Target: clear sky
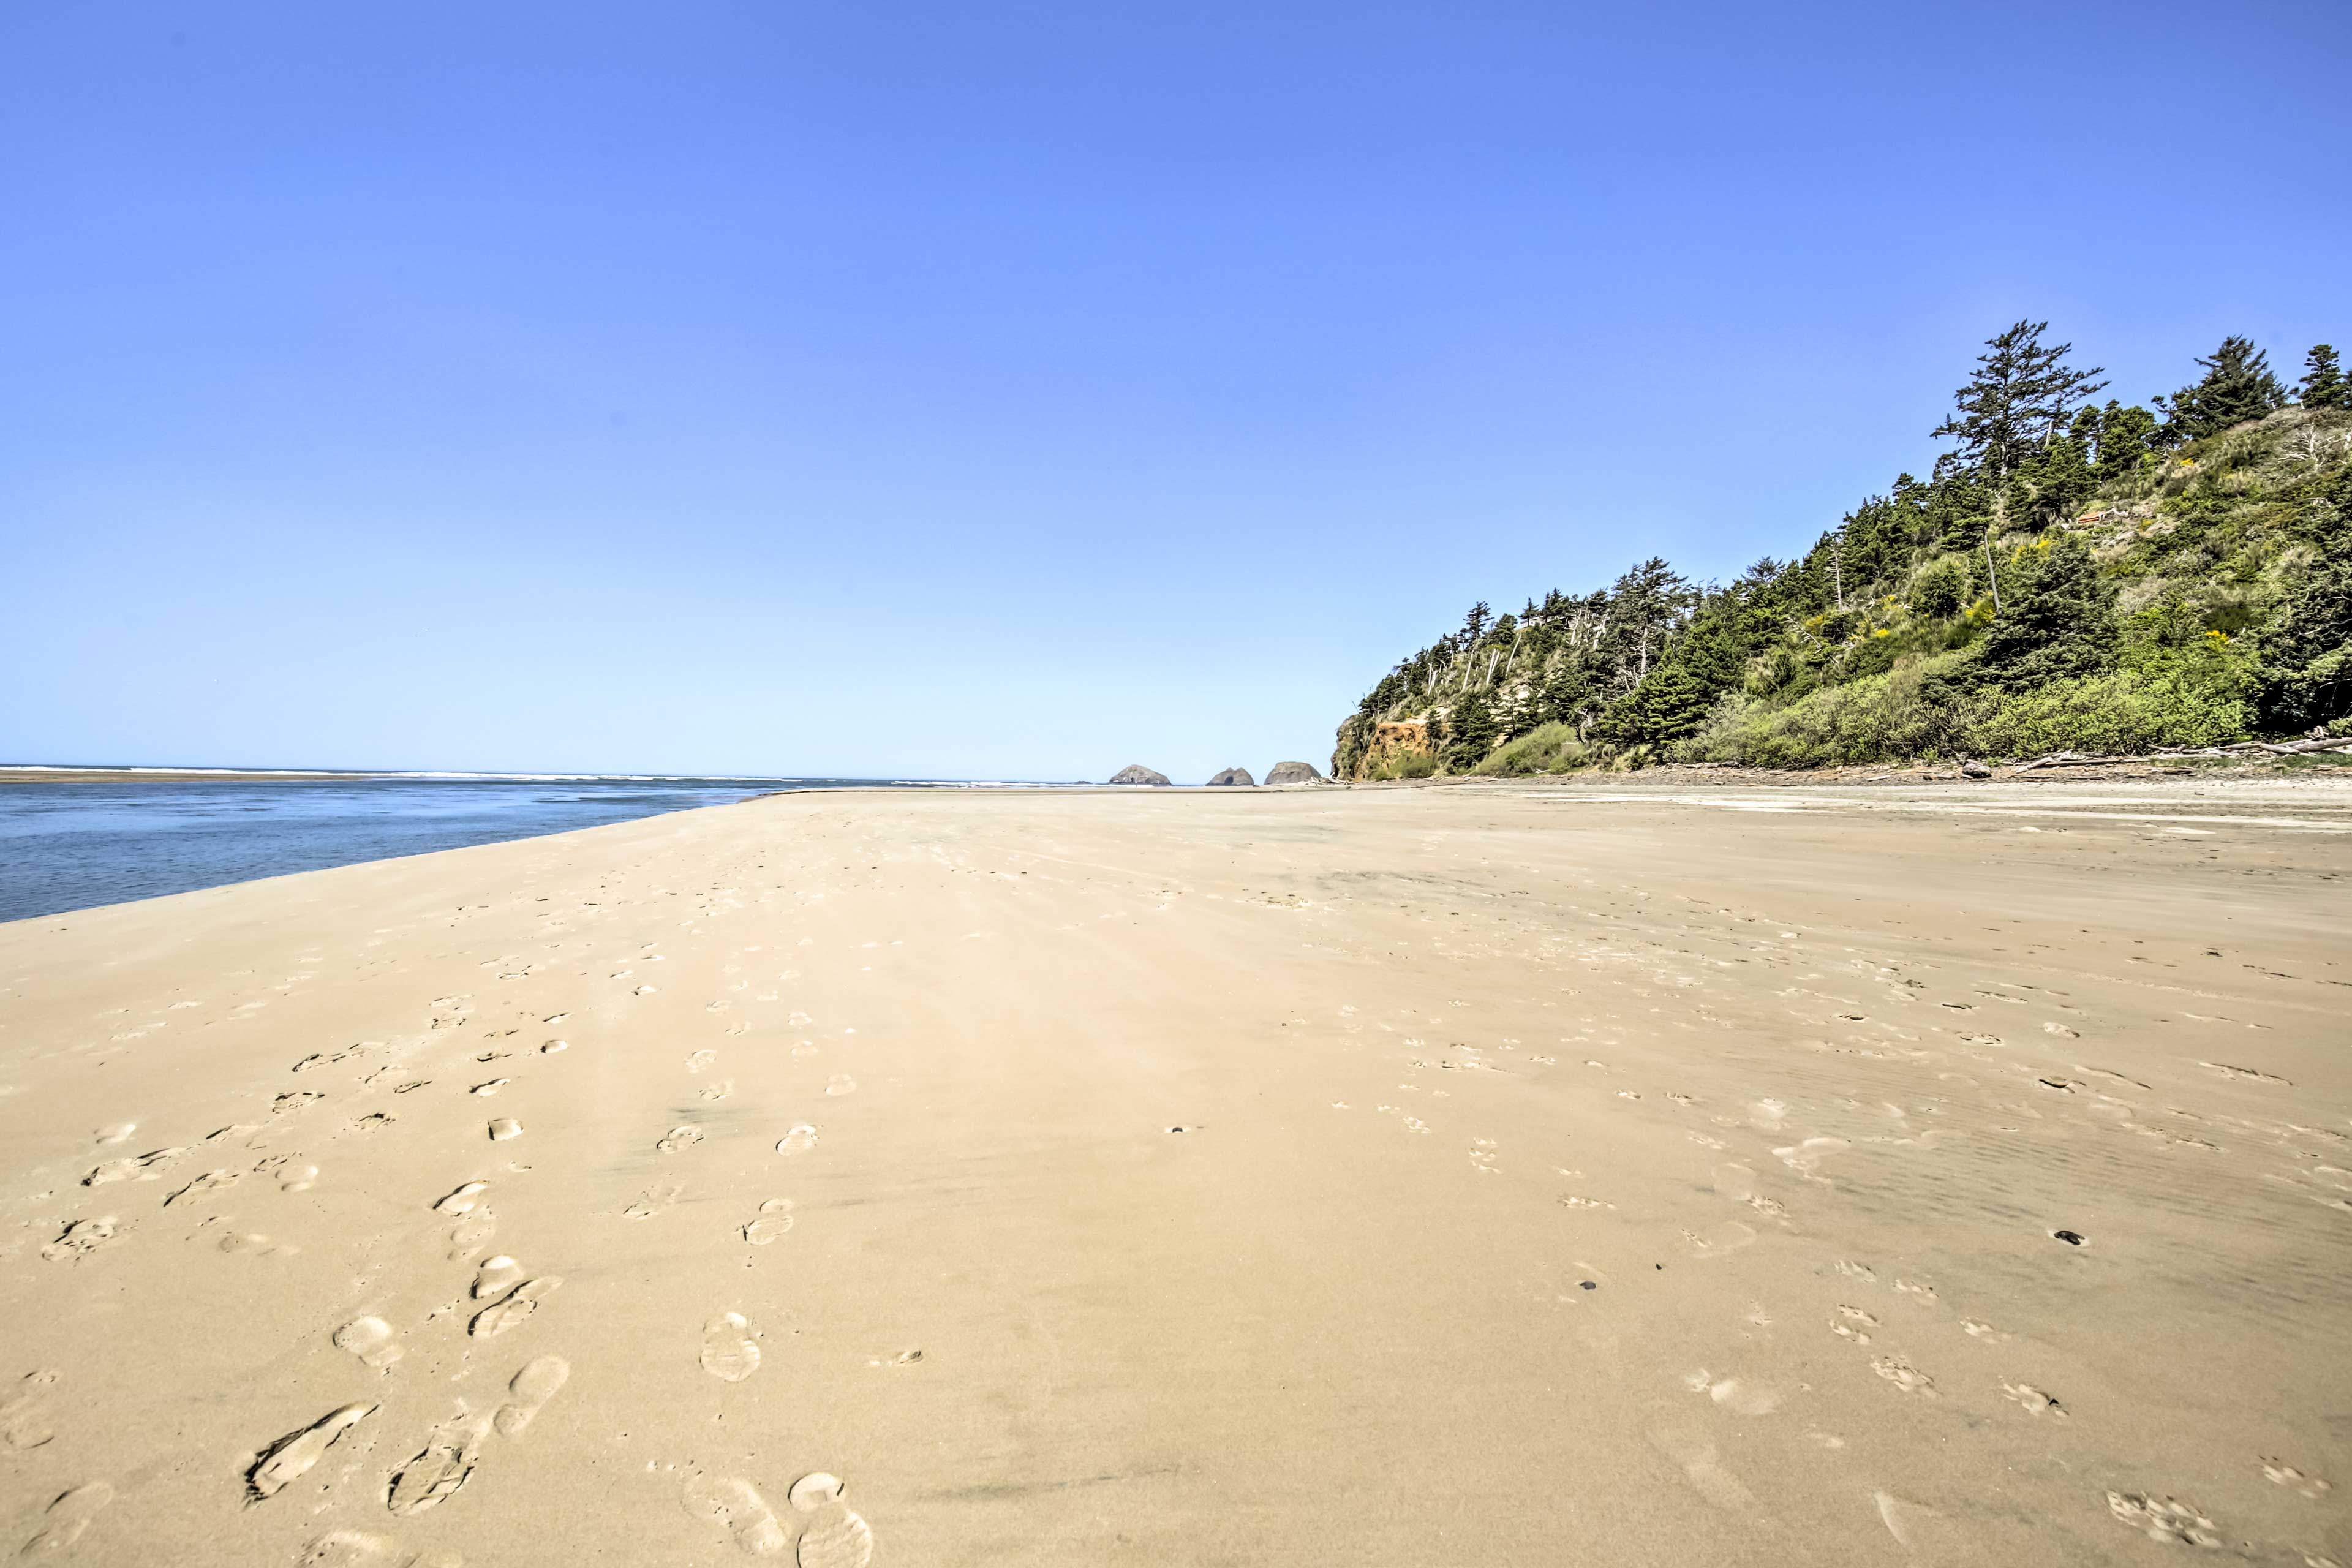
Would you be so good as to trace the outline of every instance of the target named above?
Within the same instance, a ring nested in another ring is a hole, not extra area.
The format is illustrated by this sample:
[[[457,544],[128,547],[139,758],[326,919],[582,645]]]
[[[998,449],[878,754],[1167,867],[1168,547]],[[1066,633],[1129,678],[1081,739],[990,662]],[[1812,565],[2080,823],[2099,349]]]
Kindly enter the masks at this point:
[[[1929,429],[1983,338],[2020,317],[2045,318],[2133,399],[2177,387],[2226,331],[2253,335],[2291,381],[2312,341],[2352,344],[2352,7],[2315,4],[1726,5],[633,3],[106,3],[0,6],[0,760],[1100,779],[1132,760],[1194,782],[1216,767],[1328,758],[1334,726],[1388,666],[1486,600],[1598,585],[1652,552],[1702,577],[1801,549],[1864,495],[1933,462]]]

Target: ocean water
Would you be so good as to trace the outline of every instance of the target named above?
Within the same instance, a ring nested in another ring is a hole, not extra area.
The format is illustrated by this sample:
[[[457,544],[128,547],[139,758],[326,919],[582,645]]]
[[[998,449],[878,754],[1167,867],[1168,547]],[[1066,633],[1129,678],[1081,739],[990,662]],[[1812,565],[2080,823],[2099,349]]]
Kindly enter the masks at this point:
[[[294,872],[544,835],[734,801],[770,791],[887,781],[377,776],[251,781],[168,775],[76,782],[26,782],[0,775],[0,921],[23,919]]]

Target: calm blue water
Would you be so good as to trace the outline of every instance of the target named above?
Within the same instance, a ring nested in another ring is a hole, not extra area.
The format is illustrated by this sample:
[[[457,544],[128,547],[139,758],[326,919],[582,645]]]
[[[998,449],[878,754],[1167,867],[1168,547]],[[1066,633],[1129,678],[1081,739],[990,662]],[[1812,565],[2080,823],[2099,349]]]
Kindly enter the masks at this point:
[[[84,783],[16,783],[0,774],[0,921],[54,913],[293,872],[555,833],[742,799],[765,791],[879,781],[696,779],[562,781],[377,778],[247,782],[142,778]]]

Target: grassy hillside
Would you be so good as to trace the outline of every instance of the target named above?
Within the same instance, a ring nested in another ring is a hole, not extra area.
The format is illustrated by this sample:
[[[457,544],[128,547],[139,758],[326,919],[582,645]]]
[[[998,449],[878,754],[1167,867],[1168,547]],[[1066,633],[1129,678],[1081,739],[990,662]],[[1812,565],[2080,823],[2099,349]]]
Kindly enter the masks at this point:
[[[2023,322],[1994,341],[1938,433],[1957,443],[1927,482],[1903,475],[1792,561],[1761,560],[1733,584],[1694,585],[1654,557],[1582,596],[1553,592],[1497,617],[1485,605],[1381,679],[1339,730],[1335,773],[1356,778],[1550,771],[1673,760],[1794,767],[1903,759],[2015,758],[2061,749],[2119,752],[2352,727],[2352,401],[2324,344],[2293,401],[2250,343],[2233,338],[2157,411],[2090,400],[2100,384]]]

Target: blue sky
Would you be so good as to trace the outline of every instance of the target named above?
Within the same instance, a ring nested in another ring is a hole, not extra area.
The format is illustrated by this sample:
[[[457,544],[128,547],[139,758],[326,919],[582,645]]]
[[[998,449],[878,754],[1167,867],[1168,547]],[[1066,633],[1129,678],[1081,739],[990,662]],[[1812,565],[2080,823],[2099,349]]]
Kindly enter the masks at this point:
[[[1896,5],[602,4],[124,4],[0,6],[0,760],[1091,778],[1139,760],[1182,778],[1328,753],[1333,728],[1379,674],[1483,599],[1596,585],[1653,552],[1701,576],[1801,548],[1864,495],[1933,461],[1929,429],[1983,338],[2019,317],[2046,318],[2134,399],[2173,388],[2226,331],[2252,334],[2291,378],[2312,341],[2352,346],[2352,19],[2339,4]]]

